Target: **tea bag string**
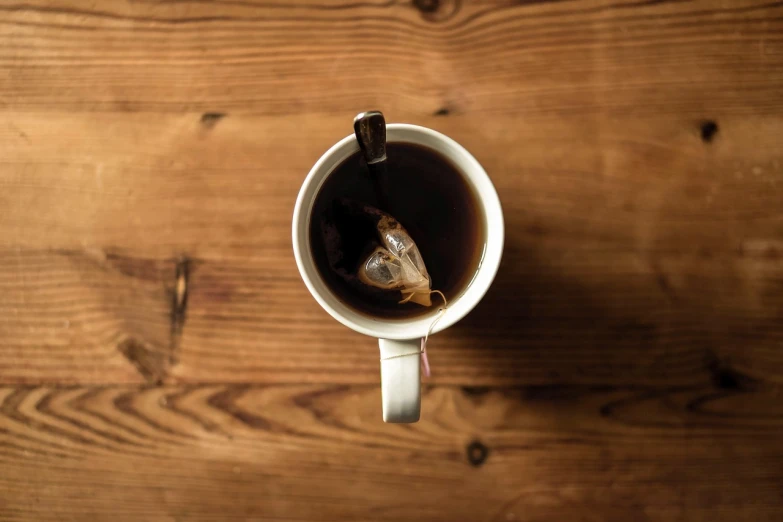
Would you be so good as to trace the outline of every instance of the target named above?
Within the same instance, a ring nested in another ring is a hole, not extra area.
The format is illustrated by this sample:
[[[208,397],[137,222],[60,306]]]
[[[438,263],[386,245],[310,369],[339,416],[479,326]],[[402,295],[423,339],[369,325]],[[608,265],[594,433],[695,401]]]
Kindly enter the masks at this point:
[[[429,294],[436,293],[444,300],[444,306],[438,310],[438,314],[431,323],[425,336],[421,339],[420,350],[418,351],[412,352],[381,358],[381,361],[404,357],[418,355],[420,355],[424,373],[426,377],[431,377],[431,372],[426,350],[426,345],[429,337],[432,333],[439,320],[442,318],[448,306],[448,302],[445,296],[441,291],[435,290],[431,290]],[[411,296],[400,302],[402,303],[407,302]]]
[[[429,337],[438,321],[442,318],[446,310],[445,304],[444,307],[439,309],[437,317],[433,320],[425,337],[421,339],[421,347],[420,351],[422,364],[425,376],[430,378],[431,372],[426,349],[427,342]]]
[[[447,301],[444,295],[441,291],[437,290],[430,290],[428,291],[430,295],[434,293],[440,295],[444,302],[444,307],[448,306],[447,305]],[[402,300],[397,303],[400,304],[404,304],[408,302],[413,298],[416,293],[425,293],[423,292],[412,292],[409,296]]]
[[[448,302],[445,296],[442,292],[438,290],[434,290],[429,293],[437,293],[443,299],[444,303],[443,307],[438,310],[438,314],[433,321],[430,326],[425,336],[422,341],[422,346],[425,346],[429,336],[431,334],[439,320],[441,319],[448,306]],[[421,351],[424,351],[423,347]]]
[[[429,336],[437,323],[443,315],[446,310],[445,308],[439,308],[437,317],[433,320],[425,337],[421,338],[421,349],[417,351],[385,357],[381,358],[382,361],[387,360],[416,355],[424,354],[426,351],[426,344]]]

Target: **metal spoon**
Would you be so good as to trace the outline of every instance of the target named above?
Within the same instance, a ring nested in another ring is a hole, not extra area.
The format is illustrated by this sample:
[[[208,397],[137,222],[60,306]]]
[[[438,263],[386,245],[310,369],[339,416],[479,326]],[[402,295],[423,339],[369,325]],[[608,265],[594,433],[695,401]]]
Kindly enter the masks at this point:
[[[380,111],[366,111],[357,115],[354,120],[354,130],[359,145],[367,164],[370,176],[373,181],[378,202],[382,210],[389,210],[386,190],[387,184],[386,126],[385,118]]]
[[[360,146],[368,165],[376,165],[386,161],[386,123],[383,114],[379,111],[366,111],[357,115],[354,120],[354,131]]]

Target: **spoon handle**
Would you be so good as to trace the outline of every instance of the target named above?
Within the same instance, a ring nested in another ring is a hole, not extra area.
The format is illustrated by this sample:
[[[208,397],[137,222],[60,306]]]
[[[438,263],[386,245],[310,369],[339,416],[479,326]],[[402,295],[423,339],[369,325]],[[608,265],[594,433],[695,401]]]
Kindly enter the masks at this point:
[[[386,123],[383,114],[379,111],[366,111],[357,115],[354,120],[354,129],[356,137],[365,160],[374,186],[377,202],[381,209],[389,211],[389,204],[387,194],[388,186],[386,144]]]
[[[383,114],[379,111],[366,111],[357,115],[354,120],[354,129],[356,137],[365,159],[368,165],[372,165],[386,161],[386,123]]]

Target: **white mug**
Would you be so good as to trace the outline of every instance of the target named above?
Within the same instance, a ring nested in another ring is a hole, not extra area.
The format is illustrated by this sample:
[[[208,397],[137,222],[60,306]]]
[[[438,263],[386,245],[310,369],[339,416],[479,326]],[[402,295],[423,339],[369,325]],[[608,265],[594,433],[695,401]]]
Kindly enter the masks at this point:
[[[355,331],[379,339],[380,353],[383,418],[385,422],[406,423],[419,421],[421,402],[420,358],[422,337],[441,331],[459,321],[477,305],[491,285],[500,264],[504,240],[504,224],[502,210],[497,193],[490,179],[480,164],[466,149],[450,138],[434,130],[409,124],[387,124],[387,142],[400,142],[416,144],[433,150],[450,160],[477,195],[480,215],[486,228],[483,252],[479,266],[472,280],[459,296],[453,297],[430,333],[429,331],[438,313],[436,306],[431,313],[409,319],[381,319],[361,314],[342,302],[332,293],[319,274],[310,249],[309,233],[315,199],[323,183],[334,169],[350,156],[360,150],[354,134],[344,138],[326,152],[316,163],[307,176],[297,198],[293,216],[292,235],[295,259],[302,278],[313,297],[333,318]]]

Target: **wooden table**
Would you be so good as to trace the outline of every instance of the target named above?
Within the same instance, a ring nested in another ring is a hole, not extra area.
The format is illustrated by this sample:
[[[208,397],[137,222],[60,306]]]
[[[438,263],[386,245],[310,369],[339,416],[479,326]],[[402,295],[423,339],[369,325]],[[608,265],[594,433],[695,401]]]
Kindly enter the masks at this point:
[[[783,510],[783,4],[769,1],[304,0],[134,1],[28,0],[0,5],[0,516],[3,520],[542,521],[781,521]],[[470,316],[429,344],[434,375],[424,386],[423,421],[414,425],[384,425],[380,418],[378,355],[374,342],[337,324],[311,299],[293,263],[290,218],[298,188],[311,165],[333,143],[349,133],[355,112],[381,108],[389,121],[422,124],[453,136],[480,160],[498,187],[507,222],[505,258],[491,293]]]

